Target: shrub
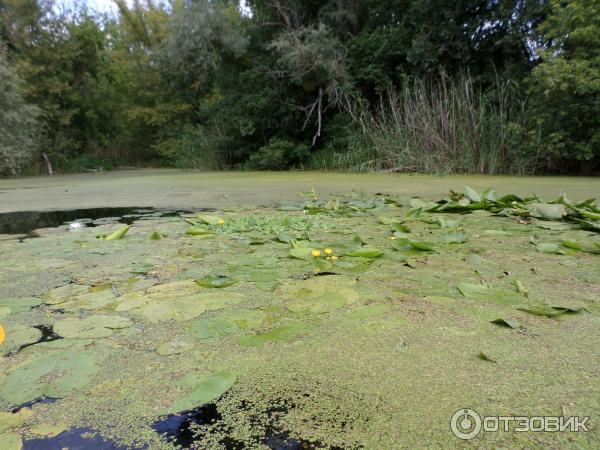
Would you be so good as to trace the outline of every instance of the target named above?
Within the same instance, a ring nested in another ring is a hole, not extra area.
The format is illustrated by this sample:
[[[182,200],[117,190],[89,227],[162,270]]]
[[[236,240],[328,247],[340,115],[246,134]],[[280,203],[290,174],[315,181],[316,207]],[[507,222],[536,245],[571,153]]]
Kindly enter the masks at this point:
[[[286,140],[274,137],[270,139],[267,145],[263,146],[255,153],[250,156],[248,164],[248,168],[264,170],[280,170],[298,166],[309,156],[309,150],[307,145],[294,143]]]

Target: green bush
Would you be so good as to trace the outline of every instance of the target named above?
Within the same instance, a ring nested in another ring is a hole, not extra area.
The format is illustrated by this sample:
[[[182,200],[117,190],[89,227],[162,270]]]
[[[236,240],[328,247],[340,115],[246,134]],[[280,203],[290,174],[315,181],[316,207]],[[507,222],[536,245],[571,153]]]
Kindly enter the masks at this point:
[[[105,159],[99,157],[91,154],[84,154],[68,159],[64,165],[63,169],[67,172],[99,171],[107,171],[112,170],[112,165]]]
[[[233,139],[209,129],[198,126],[185,126],[175,137],[171,137],[161,140],[154,148],[161,160],[172,166],[184,168],[192,168],[204,170],[216,170],[226,168],[226,162],[228,158],[228,154],[233,146]]]
[[[309,155],[309,149],[307,145],[294,143],[281,138],[271,138],[267,145],[263,146],[255,153],[250,156],[247,168],[263,170],[281,170],[300,166]]]

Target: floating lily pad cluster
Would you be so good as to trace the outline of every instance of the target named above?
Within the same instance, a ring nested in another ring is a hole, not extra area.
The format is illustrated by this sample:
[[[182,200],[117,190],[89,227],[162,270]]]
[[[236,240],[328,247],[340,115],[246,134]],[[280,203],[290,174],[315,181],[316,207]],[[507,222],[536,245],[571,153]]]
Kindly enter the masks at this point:
[[[128,233],[124,227],[98,240],[83,229],[76,242],[62,236],[47,237],[54,246],[43,251],[50,264],[45,269],[72,281],[58,288],[53,280],[45,292],[31,292],[32,297],[0,298],[0,318],[6,330],[0,379],[0,404],[7,410],[43,397],[72,398],[43,408],[69,408],[70,400],[98,395],[99,417],[118,408],[147,424],[147,415],[178,414],[216,401],[224,418],[234,395],[260,396],[249,387],[252,376],[266,378],[257,385],[269,393],[271,379],[282,380],[282,372],[298,385],[288,395],[311,395],[318,384],[332,390],[335,401],[321,403],[320,397],[309,398],[318,405],[339,407],[328,416],[312,411],[315,421],[335,420],[347,405],[344,390],[358,388],[350,383],[354,372],[363,374],[370,400],[376,404],[379,387],[372,381],[384,373],[410,372],[414,341],[428,329],[427,342],[441,347],[458,335],[472,352],[450,352],[460,363],[460,370],[468,371],[471,364],[504,364],[502,352],[494,352],[493,339],[500,336],[513,347],[548,330],[559,331],[569,318],[586,327],[598,312],[587,293],[572,301],[566,296],[554,301],[549,284],[564,293],[568,288],[545,272],[561,265],[563,276],[583,267],[579,278],[565,281],[593,286],[599,276],[589,269],[600,251],[599,232],[600,212],[594,201],[572,202],[564,197],[549,203],[538,197],[498,196],[492,189],[480,192],[467,188],[438,202],[380,194],[369,197],[358,193],[323,199],[313,190],[302,194],[302,201],[272,210],[233,210],[156,223],[148,221],[145,233]],[[66,422],[27,421],[38,413],[35,407],[29,414],[0,413],[0,449],[20,445],[23,432],[48,437],[67,428]],[[292,409],[285,420],[309,422],[303,411]],[[39,324],[51,327],[53,340],[45,342]],[[200,448],[212,448],[209,434],[198,436]],[[493,342],[485,351],[471,349],[473,342]],[[402,382],[385,394],[401,399]],[[364,363],[366,354],[374,369],[353,366],[355,359]],[[428,367],[450,366],[443,358]],[[336,433],[334,445],[344,441],[342,433]],[[273,413],[255,423],[268,424]],[[301,358],[299,370],[294,367],[294,356]],[[388,353],[380,355],[374,342]],[[106,406],[109,397],[117,406]],[[237,409],[240,419],[247,412]],[[426,360],[426,351],[417,356]]]

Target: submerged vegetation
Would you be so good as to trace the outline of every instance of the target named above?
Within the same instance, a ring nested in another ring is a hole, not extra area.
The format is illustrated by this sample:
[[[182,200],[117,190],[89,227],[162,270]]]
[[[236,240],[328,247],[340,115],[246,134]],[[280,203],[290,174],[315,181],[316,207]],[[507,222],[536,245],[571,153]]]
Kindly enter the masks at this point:
[[[296,168],[393,171],[398,172],[516,174],[553,173],[594,174],[600,166],[600,40],[600,13],[596,0],[513,0],[509,1],[369,0],[302,1],[296,0],[147,0],[131,2],[115,0],[111,14],[51,0],[2,0],[0,16],[0,174],[103,170],[125,165],[162,166],[203,169],[281,169]]]
[[[0,242],[6,264],[0,275],[0,318],[6,329],[0,376],[0,439],[2,449],[19,449],[27,440],[60,438],[70,433],[97,434],[125,447],[274,448],[283,443],[335,449],[394,448],[398,445],[444,447],[456,444],[447,422],[455,411],[468,405],[482,414],[516,414],[596,416],[600,409],[600,392],[592,382],[599,357],[600,209],[594,200],[574,201],[564,195],[551,202],[535,196],[498,195],[492,188],[479,192],[468,187],[439,201],[382,194],[367,196],[356,192],[324,198],[314,189],[301,194],[301,199],[270,208],[235,208],[141,221],[122,227],[107,225],[40,231],[40,237],[21,242],[6,234]],[[600,436],[592,433],[483,433],[475,443],[484,447],[507,446],[596,447]],[[187,419],[185,446],[164,424]]]

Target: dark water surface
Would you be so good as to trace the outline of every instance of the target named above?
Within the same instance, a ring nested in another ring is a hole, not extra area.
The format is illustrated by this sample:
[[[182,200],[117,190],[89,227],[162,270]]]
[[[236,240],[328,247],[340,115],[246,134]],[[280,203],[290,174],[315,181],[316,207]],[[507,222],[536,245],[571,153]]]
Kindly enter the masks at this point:
[[[96,208],[49,211],[23,211],[4,213],[0,213],[0,234],[10,234],[36,236],[31,234],[34,230],[42,228],[50,228],[62,226],[79,227],[91,227],[113,223],[131,224],[139,220],[178,216],[183,213],[189,213],[206,210],[205,209],[185,210],[176,210],[133,207],[119,207],[117,208]]]

